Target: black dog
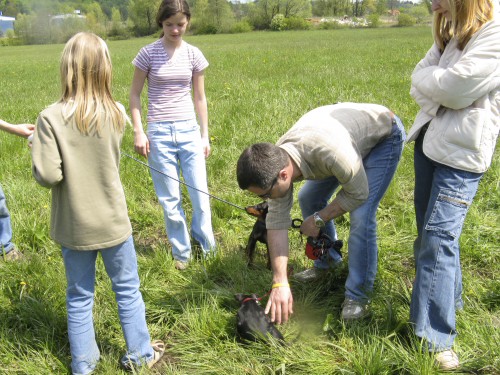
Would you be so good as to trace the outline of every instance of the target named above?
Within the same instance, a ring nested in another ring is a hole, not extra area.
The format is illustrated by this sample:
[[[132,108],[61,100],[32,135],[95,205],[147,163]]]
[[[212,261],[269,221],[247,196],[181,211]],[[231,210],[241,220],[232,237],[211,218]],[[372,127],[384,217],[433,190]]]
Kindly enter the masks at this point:
[[[250,341],[257,342],[255,341],[268,342],[270,336],[276,339],[279,343],[284,344],[284,338],[265,313],[263,308],[260,305],[258,299],[255,294],[250,295],[236,294],[235,297],[241,304],[237,314],[237,334],[241,342],[246,343]]]
[[[265,221],[268,210],[268,203],[265,201],[254,206],[249,206],[245,208],[246,212],[255,217],[258,217],[254,225],[251,233],[249,237],[246,249],[247,262],[248,266],[252,266],[257,242],[260,242],[266,245],[267,255],[267,268],[271,270],[271,264],[268,245],[267,238],[267,231]]]

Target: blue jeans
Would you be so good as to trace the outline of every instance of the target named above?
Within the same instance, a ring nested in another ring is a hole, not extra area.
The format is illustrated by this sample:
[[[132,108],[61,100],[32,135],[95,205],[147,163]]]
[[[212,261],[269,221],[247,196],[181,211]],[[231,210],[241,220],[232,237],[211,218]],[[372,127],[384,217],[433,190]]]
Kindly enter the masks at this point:
[[[5,195],[0,184],[0,256],[2,252],[7,253],[11,251],[14,248],[14,244],[10,241],[12,241],[12,228],[11,224],[10,215],[6,204],[6,200]]]
[[[71,365],[73,374],[87,374],[93,371],[100,357],[100,353],[96,342],[93,321],[92,310],[94,301],[95,267],[97,255],[101,254],[107,273],[111,280],[112,286],[118,306],[118,312],[120,321],[127,347],[127,353],[121,360],[123,364],[132,362],[138,365],[144,364],[153,359],[154,352],[151,345],[145,317],[145,307],[139,287],[139,280],[136,255],[132,236],[122,244],[109,248],[92,251],[77,251],[62,247],[62,253],[66,272],[67,286],[66,300],[68,320],[68,332],[72,361]]]
[[[415,182],[414,199],[418,235],[414,243],[414,252],[416,276],[413,288],[410,310],[410,320],[415,326],[416,335],[426,340],[430,351],[442,351],[451,348],[456,334],[455,311],[463,306],[461,295],[462,291],[462,279],[460,261],[459,239],[466,215],[476,193],[482,173],[473,173],[452,168],[435,162],[426,157],[422,150],[423,133],[415,141],[414,156]]]
[[[210,202],[207,194],[208,190],[206,168],[199,127],[195,120],[190,121],[149,123],[147,132],[151,151],[148,158],[149,166],[167,175],[151,170],[152,177],[156,193],[163,209],[167,235],[172,246],[173,257],[177,260],[187,262],[191,255],[191,243],[185,214],[182,205],[181,184],[179,183],[181,170],[186,184],[191,185],[188,189],[192,207],[191,235],[199,244],[204,254],[207,255],[211,250],[215,250],[215,241],[212,228]]]
[[[345,296],[350,299],[366,303],[369,299],[372,292],[377,270],[378,257],[376,212],[380,202],[388,187],[396,171],[402,152],[406,136],[403,124],[396,116],[391,135],[379,143],[363,159],[363,165],[367,176],[369,188],[369,196],[365,202],[350,213],[350,232],[348,242],[348,267],[349,271],[345,287],[346,287]],[[298,197],[303,217],[305,218],[325,207],[335,191],[339,186],[339,181],[334,177],[322,180],[308,180],[299,192]],[[336,251],[330,250],[327,256],[314,262],[314,267],[322,269],[327,269],[341,260]],[[331,220],[326,225],[326,232],[331,238],[336,239],[335,221]]]

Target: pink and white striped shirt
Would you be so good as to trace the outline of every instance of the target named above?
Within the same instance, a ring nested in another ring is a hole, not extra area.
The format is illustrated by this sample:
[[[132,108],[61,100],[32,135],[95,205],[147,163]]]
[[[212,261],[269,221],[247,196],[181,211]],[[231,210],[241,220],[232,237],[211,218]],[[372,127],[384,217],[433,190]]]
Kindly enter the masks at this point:
[[[147,73],[148,87],[148,107],[147,122],[192,120],[196,118],[191,92],[192,80],[193,73],[203,71],[209,64],[200,50],[184,41],[176,52],[172,60],[164,49],[161,38],[141,49],[131,64]]]

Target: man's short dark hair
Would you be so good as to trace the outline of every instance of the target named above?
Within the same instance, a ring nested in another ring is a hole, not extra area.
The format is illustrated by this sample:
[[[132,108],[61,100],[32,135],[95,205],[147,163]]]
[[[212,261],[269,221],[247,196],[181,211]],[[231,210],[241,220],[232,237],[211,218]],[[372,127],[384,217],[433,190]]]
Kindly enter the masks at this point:
[[[245,190],[252,186],[258,187],[262,189],[269,189],[281,170],[288,164],[288,154],[281,148],[271,143],[256,143],[245,149],[240,156],[237,163],[237,180],[240,188]]]

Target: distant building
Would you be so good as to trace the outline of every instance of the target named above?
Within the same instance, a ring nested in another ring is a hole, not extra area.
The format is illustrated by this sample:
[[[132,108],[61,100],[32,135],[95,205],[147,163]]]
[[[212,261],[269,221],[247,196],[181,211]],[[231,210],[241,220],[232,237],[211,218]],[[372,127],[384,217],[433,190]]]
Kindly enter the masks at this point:
[[[7,30],[13,30],[14,28],[14,26],[15,18],[11,17],[8,17],[0,15],[0,36],[5,36]]]
[[[53,24],[61,24],[68,20],[79,20],[77,19],[83,20],[86,18],[85,16],[80,14],[80,10],[76,10],[72,13],[68,14],[55,15],[50,18],[50,23]]]

